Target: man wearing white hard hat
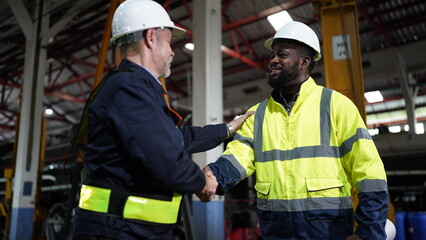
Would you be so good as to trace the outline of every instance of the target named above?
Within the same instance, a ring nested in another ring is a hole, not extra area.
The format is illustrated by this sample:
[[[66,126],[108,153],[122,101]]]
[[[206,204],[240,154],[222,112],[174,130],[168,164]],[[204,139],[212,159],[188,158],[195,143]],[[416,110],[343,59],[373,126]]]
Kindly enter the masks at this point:
[[[227,190],[243,179],[255,173],[256,181],[255,188],[257,192],[257,209],[262,240],[290,239],[341,240],[386,240],[385,226],[388,207],[388,194],[386,176],[383,164],[375,146],[357,109],[351,100],[338,92],[318,85],[310,75],[316,63],[321,57],[320,45],[317,35],[310,27],[300,22],[289,22],[276,32],[274,37],[265,42],[265,47],[271,51],[268,83],[273,90],[269,98],[249,109],[257,112],[245,121],[220,158],[214,163],[208,165],[203,170],[207,172],[211,171],[218,181],[220,190]],[[358,191],[360,203],[354,213],[351,195],[355,186]],[[358,227],[354,233],[353,227],[355,219],[358,223]]]
[[[116,9],[112,25],[112,42],[120,47],[123,59],[118,68],[108,73],[96,90],[91,95],[83,113],[81,126],[88,123],[87,142],[82,126],[74,142],[82,147],[85,151],[81,193],[78,207],[75,212],[73,231],[73,239],[120,239],[172,239],[172,227],[177,221],[182,194],[191,194],[201,191],[214,192],[217,185],[214,176],[203,173],[190,157],[191,153],[209,150],[222,142],[232,135],[232,129],[238,129],[248,114],[227,124],[210,125],[203,127],[177,127],[180,117],[167,104],[163,96],[165,93],[158,78],[168,77],[174,53],[171,48],[172,37],[181,35],[186,31],[176,26],[162,6],[152,0],[127,0]]]

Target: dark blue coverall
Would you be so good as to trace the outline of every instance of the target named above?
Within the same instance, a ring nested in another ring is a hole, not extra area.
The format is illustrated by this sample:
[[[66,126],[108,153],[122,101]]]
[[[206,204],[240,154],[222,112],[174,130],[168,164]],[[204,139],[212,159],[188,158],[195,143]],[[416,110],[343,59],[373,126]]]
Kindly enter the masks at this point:
[[[208,125],[204,127],[189,127],[178,128],[173,116],[166,103],[163,96],[164,91],[159,81],[149,72],[144,68],[130,61],[124,59],[118,68],[119,72],[112,74],[105,81],[88,109],[89,119],[89,136],[86,155],[84,162],[83,184],[105,188],[160,200],[170,200],[174,192],[185,194],[191,194],[201,191],[205,184],[205,178],[199,166],[191,160],[190,153],[205,151],[215,147],[227,138],[227,131],[226,124]],[[119,239],[172,239],[172,225],[151,223],[138,220],[129,220],[114,214],[99,213],[77,208],[75,212],[73,232],[78,235],[95,235]]]

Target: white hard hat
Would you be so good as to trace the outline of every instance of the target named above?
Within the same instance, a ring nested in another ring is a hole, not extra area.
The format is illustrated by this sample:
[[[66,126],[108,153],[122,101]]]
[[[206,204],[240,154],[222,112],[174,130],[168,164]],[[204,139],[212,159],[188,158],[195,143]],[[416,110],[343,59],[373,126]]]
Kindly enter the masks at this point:
[[[386,240],[393,240],[395,238],[396,234],[396,229],[393,223],[388,219],[386,221],[385,228],[386,236],[387,234]]]
[[[176,37],[181,35],[186,32],[184,29],[174,25],[165,9],[157,2],[150,0],[127,0],[118,6],[114,14],[112,22],[112,35],[111,42],[116,43],[119,38],[125,35],[153,28],[171,28],[173,36]]]
[[[268,39],[263,45],[270,50],[272,50],[272,46],[275,39],[289,39],[298,41],[307,45],[316,51],[315,59],[313,60],[317,61],[321,58],[321,54],[319,40],[316,34],[310,27],[303,23],[295,21],[293,21],[286,24],[277,31],[273,38]]]

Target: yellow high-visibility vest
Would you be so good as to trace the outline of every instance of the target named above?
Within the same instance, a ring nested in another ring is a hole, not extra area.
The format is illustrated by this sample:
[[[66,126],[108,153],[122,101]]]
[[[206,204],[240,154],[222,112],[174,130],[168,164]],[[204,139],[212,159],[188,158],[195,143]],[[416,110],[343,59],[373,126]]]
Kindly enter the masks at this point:
[[[229,143],[222,157],[227,159],[239,172],[242,179],[256,172],[256,186],[259,209],[273,211],[304,211],[325,209],[352,209],[352,188],[356,187],[359,192],[382,191],[387,192],[386,176],[383,164],[375,146],[356,107],[350,99],[335,91],[316,85],[313,79],[309,78],[302,86],[298,98],[289,115],[281,104],[275,101],[272,97],[253,107],[248,111],[256,111],[255,115],[248,118],[238,132],[233,141]]]

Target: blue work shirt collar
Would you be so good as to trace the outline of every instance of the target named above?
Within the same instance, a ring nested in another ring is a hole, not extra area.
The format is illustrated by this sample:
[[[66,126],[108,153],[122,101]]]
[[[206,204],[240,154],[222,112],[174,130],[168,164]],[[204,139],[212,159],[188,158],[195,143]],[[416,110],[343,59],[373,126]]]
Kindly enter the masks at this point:
[[[130,63],[143,69],[149,73],[160,85],[162,85],[161,81],[157,78],[155,77],[153,73],[143,66],[142,66],[131,61],[127,59],[123,59],[121,64],[119,65],[127,64]],[[127,63],[126,62],[127,60]]]

